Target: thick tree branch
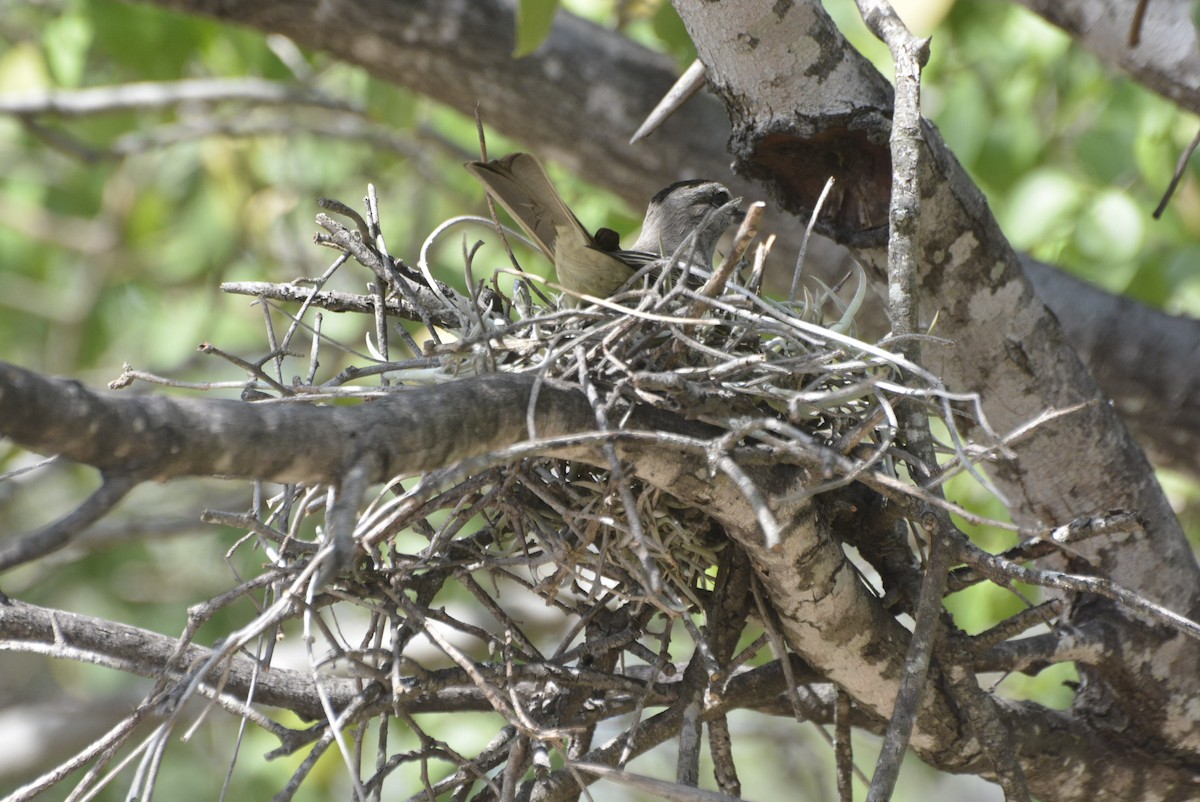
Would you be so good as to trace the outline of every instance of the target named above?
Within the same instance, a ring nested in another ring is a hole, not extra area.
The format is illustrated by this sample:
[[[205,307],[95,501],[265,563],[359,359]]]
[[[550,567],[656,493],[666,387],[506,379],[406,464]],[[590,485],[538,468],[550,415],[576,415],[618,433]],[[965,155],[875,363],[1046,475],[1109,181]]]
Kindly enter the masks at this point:
[[[1200,364],[1200,320],[1165,314],[1126,297],[1102,292],[1058,269],[1022,256],[1022,263],[1027,277],[1058,320],[1071,347],[1075,349],[1155,463],[1197,477],[1200,472],[1200,372],[1180,367]]]
[[[258,78],[235,79],[199,79],[163,82],[144,82],[108,87],[97,87],[75,90],[40,91],[20,95],[0,97],[0,113],[24,116],[47,115],[62,117],[82,116],[120,111],[153,109],[192,103],[244,102],[256,105],[311,105],[359,114],[363,113],[344,101],[302,88]]]
[[[1150,0],[1145,6],[1138,45],[1130,46],[1130,37],[1136,4],[1122,0],[1016,0],[1021,4],[1063,29],[1106,64],[1120,67],[1141,84],[1194,113],[1200,113],[1200,94],[1195,90],[1200,84],[1200,43],[1193,20],[1193,4],[1188,0]]]

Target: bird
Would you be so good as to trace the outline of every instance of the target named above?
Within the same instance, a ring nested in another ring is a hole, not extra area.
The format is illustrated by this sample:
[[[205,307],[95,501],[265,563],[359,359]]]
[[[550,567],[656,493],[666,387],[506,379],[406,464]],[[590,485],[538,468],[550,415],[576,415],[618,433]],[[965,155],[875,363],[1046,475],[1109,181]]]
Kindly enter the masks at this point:
[[[639,236],[630,250],[619,249],[619,235],[606,228],[591,235],[558,194],[538,159],[529,153],[515,152],[497,160],[469,162],[464,165],[511,216],[540,251],[554,264],[558,280],[570,295],[585,295],[602,298],[612,295],[645,265],[676,260],[690,269],[710,270],[717,243],[725,229],[745,218],[739,203],[721,183],[703,178],[680,181],[663,188],[651,198]]]

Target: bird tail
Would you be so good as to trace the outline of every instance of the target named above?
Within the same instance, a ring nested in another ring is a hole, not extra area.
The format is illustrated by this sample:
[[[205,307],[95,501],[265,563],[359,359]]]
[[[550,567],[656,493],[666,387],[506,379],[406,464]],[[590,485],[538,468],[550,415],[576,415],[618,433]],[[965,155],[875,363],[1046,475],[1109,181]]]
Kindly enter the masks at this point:
[[[550,261],[554,262],[560,236],[579,237],[579,242],[571,244],[580,247],[589,246],[592,240],[580,222],[565,204],[553,186],[540,162],[533,155],[517,152],[498,160],[468,162],[465,166],[485,187],[497,202],[507,211]]]

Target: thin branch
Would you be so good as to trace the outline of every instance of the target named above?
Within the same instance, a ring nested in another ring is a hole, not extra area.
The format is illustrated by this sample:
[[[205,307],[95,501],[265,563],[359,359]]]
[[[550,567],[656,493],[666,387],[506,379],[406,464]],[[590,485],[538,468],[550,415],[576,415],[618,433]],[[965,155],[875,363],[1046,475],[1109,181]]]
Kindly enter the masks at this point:
[[[326,512],[328,558],[324,560],[309,591],[309,599],[334,576],[351,565],[358,548],[354,535],[359,509],[368,487],[379,472],[379,454],[368,451],[346,469],[343,480],[332,490],[332,499]]]
[[[1094,594],[1118,603],[1127,610],[1154,623],[1162,625],[1200,641],[1200,623],[1151,601],[1142,594],[1123,587],[1107,577],[1075,575],[1057,571],[1029,568],[988,553],[970,543],[961,533],[956,547],[965,558],[991,581],[1004,586],[1016,581],[1068,591]]]
[[[98,758],[103,765],[103,756],[112,753],[131,738],[135,730],[152,711],[149,705],[142,705],[122,719],[105,734],[95,739],[81,751],[36,779],[14,790],[4,798],[4,802],[28,802]]]
[[[1149,4],[1150,0],[1137,0],[1137,4],[1135,8],[1128,35],[1128,47],[1135,48],[1140,44],[1142,27],[1146,11]]]
[[[52,90],[0,96],[0,114],[25,116],[46,115],[61,117],[74,117],[133,110],[156,109],[184,104],[240,101],[260,105],[267,104],[293,106],[307,105],[348,112],[362,113],[355,105],[302,86],[289,85],[257,78],[225,78],[221,79],[197,79],[163,82],[144,82],[71,90]]]
[[[1152,213],[1153,219],[1160,219],[1184,175],[1191,157],[1200,144],[1200,129],[1190,143],[1178,160],[1171,179],[1158,205]],[[1141,0],[1142,4],[1148,0]]]
[[[851,737],[851,719],[852,701],[849,695],[839,688],[837,695],[835,714],[835,755],[838,797],[839,802],[853,802],[853,789],[852,784],[854,764]]]
[[[920,365],[920,331],[917,257],[920,213],[919,163],[922,146],[922,124],[920,114],[920,73],[929,56],[929,40],[919,40],[908,31],[893,9],[883,0],[857,0],[866,26],[888,45],[895,65],[896,87],[891,139],[892,173],[888,252],[888,313],[899,350],[909,361]],[[867,802],[886,802],[890,797],[923,700],[942,610],[942,599],[953,552],[945,527],[951,522],[945,511],[931,511],[921,524],[929,535],[930,551],[917,604],[914,627],[893,712],[867,796]],[[909,472],[918,483],[929,477],[934,456],[927,414],[910,400],[899,407],[901,439],[918,459],[909,463]]]
[[[1001,718],[994,699],[980,688],[974,673],[959,664],[947,667],[946,675],[971,729],[991,761],[999,783],[1004,791],[1005,802],[1032,802],[1023,771],[1017,759],[1014,744],[1014,733],[1010,731]]]
[[[134,488],[148,478],[135,472],[102,474],[102,485],[70,513],[41,529],[14,538],[0,547],[0,572],[35,560],[64,547],[75,537],[110,511]]]
[[[314,293],[310,287],[301,286],[296,283],[271,283],[263,281],[228,281],[221,284],[221,292],[275,300],[295,301],[301,304],[306,303],[331,312],[350,312],[373,313],[377,302],[375,295],[362,295],[326,289]],[[389,314],[411,321],[421,321],[419,310],[426,306],[409,304],[407,299],[389,298],[386,302]],[[432,317],[434,324],[450,328],[457,322],[454,317]],[[428,292],[427,289],[414,288],[414,292]]]

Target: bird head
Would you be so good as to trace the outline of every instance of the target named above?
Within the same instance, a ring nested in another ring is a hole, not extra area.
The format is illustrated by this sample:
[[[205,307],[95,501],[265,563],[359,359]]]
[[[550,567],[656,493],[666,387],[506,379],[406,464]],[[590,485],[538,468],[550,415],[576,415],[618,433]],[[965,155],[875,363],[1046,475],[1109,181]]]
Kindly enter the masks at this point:
[[[724,231],[731,225],[741,222],[745,215],[724,185],[707,179],[692,179],[671,184],[654,195],[649,204],[642,230],[632,249],[667,256],[673,255],[688,238],[694,235],[694,247],[699,258],[707,266],[711,264],[716,245]]]

